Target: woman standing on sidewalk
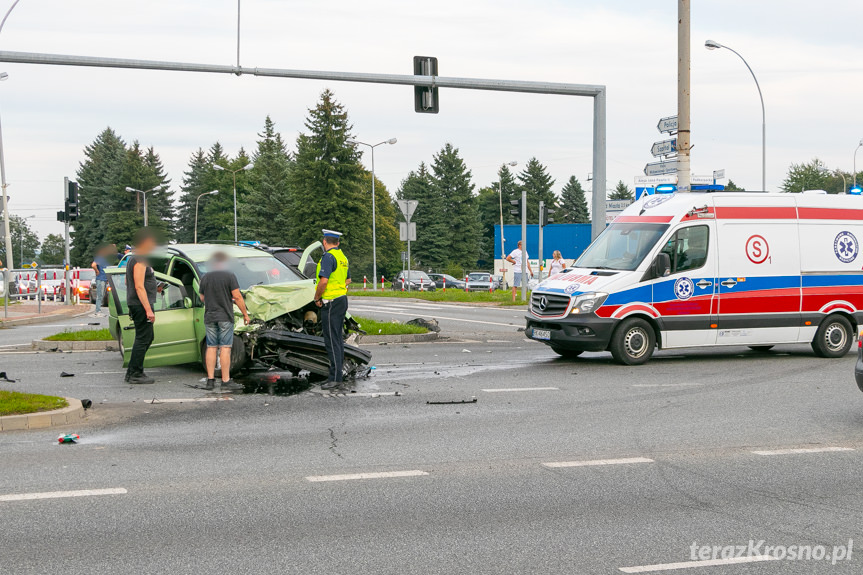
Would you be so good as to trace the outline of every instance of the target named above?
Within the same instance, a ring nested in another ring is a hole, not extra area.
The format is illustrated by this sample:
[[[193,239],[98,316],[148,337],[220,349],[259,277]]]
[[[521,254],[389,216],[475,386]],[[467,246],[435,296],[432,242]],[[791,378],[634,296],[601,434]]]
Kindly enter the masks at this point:
[[[553,253],[553,259],[549,267],[549,278],[559,273],[567,267],[565,262],[560,251],[556,249]]]

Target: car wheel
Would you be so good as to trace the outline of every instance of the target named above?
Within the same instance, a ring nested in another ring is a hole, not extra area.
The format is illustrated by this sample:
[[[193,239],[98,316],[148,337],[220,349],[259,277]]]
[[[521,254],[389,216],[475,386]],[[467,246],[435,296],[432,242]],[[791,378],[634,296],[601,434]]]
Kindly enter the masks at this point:
[[[623,321],[617,328],[612,337],[610,348],[612,355],[617,362],[626,365],[640,365],[648,361],[653,354],[656,340],[653,328],[646,320],[639,318],[630,318]]]
[[[563,348],[552,346],[551,349],[557,354],[564,358],[569,359],[575,359],[583,353],[583,350],[576,350]]]
[[[248,358],[246,351],[245,344],[241,337],[235,335],[232,342],[231,355],[231,374],[238,373],[246,364]],[[206,374],[206,359],[207,345],[205,339],[201,344],[201,364]],[[218,376],[221,372],[218,359],[214,374]]]
[[[849,350],[853,341],[853,332],[851,324],[843,315],[835,314],[828,317],[821,323],[811,344],[813,350],[817,356],[827,358],[836,358],[845,356]]]
[[[747,347],[750,347],[748,348],[756,352],[764,353],[769,351],[775,346],[771,345],[752,345]]]

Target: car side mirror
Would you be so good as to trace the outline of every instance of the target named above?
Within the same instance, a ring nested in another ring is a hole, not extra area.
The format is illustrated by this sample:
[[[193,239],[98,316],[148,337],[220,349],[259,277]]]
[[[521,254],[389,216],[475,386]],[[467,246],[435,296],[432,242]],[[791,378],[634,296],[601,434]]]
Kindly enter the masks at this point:
[[[671,263],[669,254],[662,252],[660,252],[656,257],[653,263],[653,276],[657,278],[668,276],[670,273]]]
[[[184,297],[183,301],[183,305],[184,309],[191,309],[192,307],[192,299],[189,297]]]

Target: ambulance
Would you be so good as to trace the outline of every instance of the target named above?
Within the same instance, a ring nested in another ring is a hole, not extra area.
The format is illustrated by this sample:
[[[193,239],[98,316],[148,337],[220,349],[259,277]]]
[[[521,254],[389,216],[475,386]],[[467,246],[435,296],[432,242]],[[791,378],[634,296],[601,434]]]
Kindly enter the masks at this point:
[[[863,239],[863,197],[814,191],[795,194],[728,192],[698,192],[645,196],[624,210],[586,250],[573,266],[542,282],[531,295],[526,328],[526,336],[546,344],[563,357],[575,357],[585,351],[610,351],[617,362],[634,366],[648,361],[656,348],[667,349],[714,346],[747,346],[762,353],[777,344],[808,343],[819,357],[842,357],[848,352],[863,317],[863,258],[860,243]]]

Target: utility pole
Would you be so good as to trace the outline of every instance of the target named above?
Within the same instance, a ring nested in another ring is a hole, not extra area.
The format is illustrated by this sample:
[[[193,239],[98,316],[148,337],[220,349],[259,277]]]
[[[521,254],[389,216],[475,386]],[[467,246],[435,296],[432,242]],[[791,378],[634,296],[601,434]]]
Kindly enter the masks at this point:
[[[539,261],[539,276],[538,281],[541,282],[543,277],[543,269],[545,261],[543,255],[543,237],[544,225],[543,221],[545,208],[544,201],[539,201],[539,227],[538,232],[539,234],[538,239]]]
[[[522,189],[521,206],[522,210],[521,219],[521,240],[522,244],[521,273],[521,298],[524,303],[527,299],[527,267],[528,263],[527,258],[526,242],[527,214],[527,205],[526,190]]]
[[[70,226],[68,212],[64,220],[65,238],[65,261],[64,272],[65,296],[64,300],[65,305],[72,305],[71,289],[70,282]],[[69,178],[64,176],[63,193],[64,199],[67,198],[69,186]]]
[[[677,171],[678,181],[677,188],[679,192],[691,192],[690,153],[690,0],[678,0],[678,96]]]

